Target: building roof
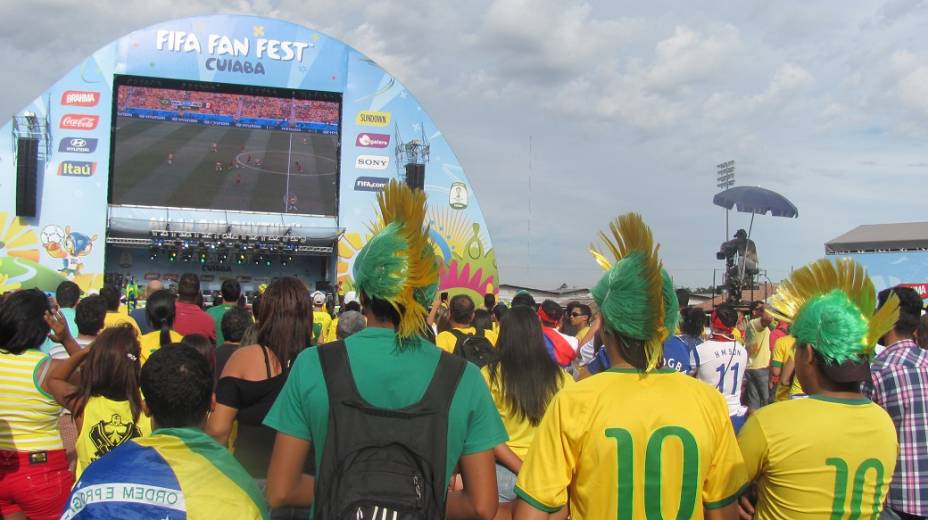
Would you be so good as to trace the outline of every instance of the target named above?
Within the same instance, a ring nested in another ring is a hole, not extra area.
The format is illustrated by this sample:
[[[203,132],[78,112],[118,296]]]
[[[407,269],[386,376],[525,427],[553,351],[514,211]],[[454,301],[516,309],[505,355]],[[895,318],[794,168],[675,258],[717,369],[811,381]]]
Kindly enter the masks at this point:
[[[570,301],[578,301],[582,303],[588,303],[592,301],[592,297],[588,288],[569,288],[564,285],[556,289],[539,289],[530,287],[506,284],[501,284],[499,288],[500,290],[500,298],[504,300],[509,300],[519,292],[527,292],[532,295],[535,300],[539,302],[545,299],[551,299],[559,303],[563,304]]]
[[[825,254],[866,252],[875,252],[928,249],[928,222],[913,222],[907,223],[862,225],[825,243]]]
[[[741,301],[746,305],[756,300],[760,300],[765,301],[776,293],[778,284],[769,283],[761,285],[754,289],[743,289]],[[692,306],[708,311],[713,309],[719,305],[726,303],[727,297],[723,294],[719,295],[715,295],[708,299],[697,302],[690,302]]]

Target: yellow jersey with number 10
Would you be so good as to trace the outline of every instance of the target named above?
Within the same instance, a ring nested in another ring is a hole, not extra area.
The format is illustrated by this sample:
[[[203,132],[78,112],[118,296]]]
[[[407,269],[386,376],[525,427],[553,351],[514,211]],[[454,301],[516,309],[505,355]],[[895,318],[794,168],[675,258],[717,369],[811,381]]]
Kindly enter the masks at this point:
[[[631,369],[611,369],[560,390],[549,406],[518,476],[516,491],[520,498],[537,509],[548,512],[559,511],[569,500],[572,520],[583,520],[655,518],[702,519],[706,508],[718,508],[731,504],[748,481],[724,397],[714,388],[671,369],[660,369],[646,375]]]
[[[759,494],[755,520],[791,519],[806,520],[860,518],[875,518],[882,509],[894,471],[898,448],[896,433],[892,420],[882,408],[866,399],[839,399],[813,395],[808,398],[775,403],[759,410],[749,418],[739,435],[739,441],[750,478],[757,480]]]

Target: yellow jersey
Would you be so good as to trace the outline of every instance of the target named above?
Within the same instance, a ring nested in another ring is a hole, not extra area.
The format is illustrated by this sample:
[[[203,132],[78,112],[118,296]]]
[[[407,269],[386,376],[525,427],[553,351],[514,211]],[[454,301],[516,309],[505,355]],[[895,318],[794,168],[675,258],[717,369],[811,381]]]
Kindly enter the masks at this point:
[[[64,448],[59,431],[58,421],[62,408],[53,397],[42,389],[39,375],[44,366],[49,360],[48,356],[37,349],[28,349],[18,355],[0,350],[0,412],[0,450],[27,452],[37,451],[60,450]]]
[[[734,502],[748,481],[725,400],[715,388],[671,369],[659,369],[646,375],[632,369],[613,368],[564,388],[550,403],[517,479],[516,494],[534,508],[550,513],[561,509],[569,500],[572,519],[608,519],[658,518],[703,519],[705,510],[724,507]]]
[[[498,371],[495,380],[491,382],[489,366],[481,367],[481,373],[489,388],[492,397],[504,426],[510,438],[506,444],[521,460],[525,459],[534,438],[538,425],[533,426],[527,418],[521,418],[517,416],[504,399],[501,381],[501,375]],[[561,369],[560,389],[574,383],[573,378],[566,372]]]
[[[78,479],[85,468],[92,462],[98,459],[119,445],[130,439],[147,435],[151,433],[151,420],[144,413],[140,413],[137,421],[133,422],[129,401],[114,401],[102,396],[91,396],[86,404],[82,413],[82,425],[77,437],[75,446],[77,458],[76,475]]]
[[[322,344],[334,340],[334,337],[330,338],[327,335],[332,319],[328,312],[324,311],[319,311],[313,310],[313,335],[316,339],[317,344]]]
[[[748,418],[738,437],[749,477],[757,482],[759,495],[754,519],[759,520],[776,519],[807,520],[856,518],[875,518],[882,509],[895,468],[898,446],[894,424],[885,410],[866,399],[842,399],[813,395],[808,398],[777,403],[760,409]]]
[[[105,313],[104,322],[104,329],[113,327],[125,324],[130,326],[135,330],[137,335],[141,337],[141,332],[139,327],[135,320],[127,314],[119,311],[115,312],[109,311]]]
[[[590,326],[586,326],[582,328],[573,336],[579,341],[577,342],[582,341],[589,331],[591,327]]]
[[[140,343],[141,357],[140,361],[143,365],[152,353],[161,347],[160,340],[160,330],[155,330],[155,331],[145,334],[140,337]],[[184,338],[181,334],[173,330],[169,330],[171,343],[175,343],[179,342]]]
[[[777,340],[771,361],[771,367],[782,368],[790,361],[794,359],[795,349],[795,338],[788,335],[782,337]],[[789,400],[791,395],[804,394],[804,392],[794,370],[790,381],[783,381],[781,372],[781,380],[776,389],[775,398],[776,401],[782,401]]]
[[[748,369],[764,369],[769,367],[771,355],[769,344],[769,339],[771,331],[769,327],[763,326],[761,318],[756,318],[748,322],[746,329],[746,337],[745,346],[749,354],[748,363]]]
[[[444,331],[437,335],[435,345],[449,353],[454,353],[454,349],[457,341],[457,339],[453,333],[449,331]],[[484,330],[484,335],[493,346],[496,346],[498,337],[496,332],[491,329]],[[465,334],[475,335],[476,331],[475,327],[460,328],[456,328],[453,330],[457,330]]]
[[[339,320],[339,316],[332,319],[328,327],[325,332],[325,337],[327,342],[337,341],[337,328]]]

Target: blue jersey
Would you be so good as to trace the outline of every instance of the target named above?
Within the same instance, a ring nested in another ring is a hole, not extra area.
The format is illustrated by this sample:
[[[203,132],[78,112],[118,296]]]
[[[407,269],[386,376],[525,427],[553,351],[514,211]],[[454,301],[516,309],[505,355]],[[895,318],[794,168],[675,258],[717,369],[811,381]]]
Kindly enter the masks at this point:
[[[674,336],[667,339],[663,345],[663,354],[666,367],[682,373],[689,373],[691,370],[691,351],[688,345],[678,336]]]

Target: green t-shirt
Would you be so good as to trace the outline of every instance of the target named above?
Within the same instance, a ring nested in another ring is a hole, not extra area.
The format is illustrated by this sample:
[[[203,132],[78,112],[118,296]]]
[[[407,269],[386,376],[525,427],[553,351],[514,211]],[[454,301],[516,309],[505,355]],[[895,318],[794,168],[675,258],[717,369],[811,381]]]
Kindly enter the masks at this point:
[[[395,334],[392,329],[367,328],[346,339],[347,352],[353,376],[361,397],[373,406],[389,409],[398,409],[418,402],[422,397],[436,369],[441,351],[433,345],[423,340],[419,346],[400,351],[395,348]],[[273,406],[264,419],[264,424],[282,433],[315,443],[316,467],[320,467],[328,425],[329,411],[328,394],[317,348],[310,348],[298,355],[285,385]],[[456,389],[449,411],[445,486],[461,456],[489,450],[509,439],[483,378],[475,365],[468,364]]]
[[[216,346],[220,346],[224,343],[224,339],[221,328],[221,322],[224,315],[227,311],[236,305],[222,303],[223,304],[209,308],[206,312],[214,319],[216,330]]]

